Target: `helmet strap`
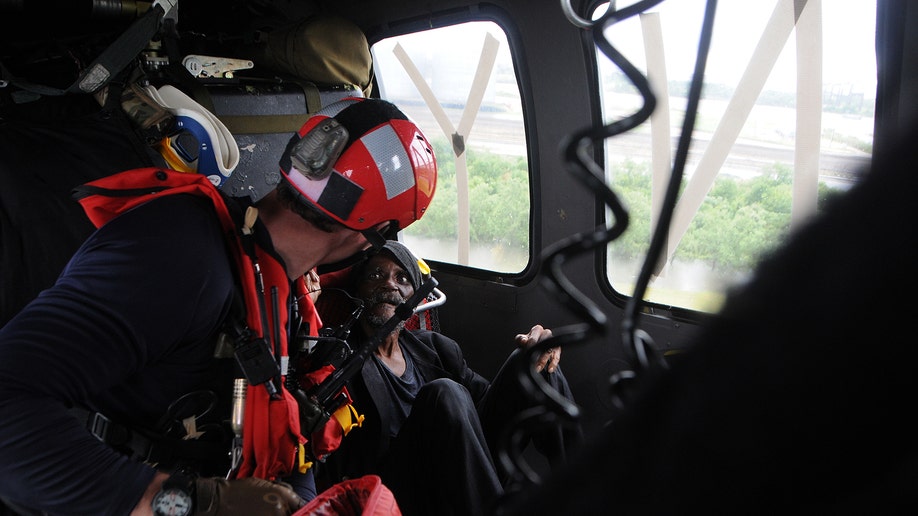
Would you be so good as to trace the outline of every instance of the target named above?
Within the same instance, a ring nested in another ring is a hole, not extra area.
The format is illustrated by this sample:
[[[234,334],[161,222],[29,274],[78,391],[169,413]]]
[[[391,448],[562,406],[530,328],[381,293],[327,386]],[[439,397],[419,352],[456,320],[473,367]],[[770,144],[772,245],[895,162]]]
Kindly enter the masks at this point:
[[[386,228],[381,231],[374,229],[368,229],[360,231],[371,245],[371,249],[378,250],[384,246],[387,240],[393,240],[397,239],[397,234],[399,230],[397,222],[393,221]],[[355,253],[347,258],[331,264],[318,265],[317,270],[319,275],[340,270],[355,264],[364,260],[370,251],[369,249]]]
[[[368,229],[361,232],[367,240],[371,245],[373,249],[381,249],[386,242],[386,237],[379,232],[374,229]]]
[[[399,229],[398,223],[395,221],[390,221],[390,223],[381,231],[374,229],[369,229],[361,230],[361,232],[374,249],[381,249],[385,244],[387,240],[396,240]]]

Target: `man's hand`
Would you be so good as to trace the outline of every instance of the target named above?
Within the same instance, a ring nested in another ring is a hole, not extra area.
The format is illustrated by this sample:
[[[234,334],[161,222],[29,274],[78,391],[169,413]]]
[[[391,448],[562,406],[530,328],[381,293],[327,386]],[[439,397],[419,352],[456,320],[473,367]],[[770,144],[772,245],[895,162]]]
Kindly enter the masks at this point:
[[[550,338],[552,334],[551,330],[545,328],[537,324],[532,327],[528,334],[520,334],[516,335],[515,339],[519,347],[524,349],[532,346],[545,339]],[[540,372],[544,369],[551,373],[556,371],[559,364],[561,353],[560,347],[554,347],[543,352],[536,363],[536,371]]]
[[[196,516],[261,515],[289,515],[306,504],[288,485],[257,478],[249,478],[230,480],[216,478],[197,478],[196,483]]]

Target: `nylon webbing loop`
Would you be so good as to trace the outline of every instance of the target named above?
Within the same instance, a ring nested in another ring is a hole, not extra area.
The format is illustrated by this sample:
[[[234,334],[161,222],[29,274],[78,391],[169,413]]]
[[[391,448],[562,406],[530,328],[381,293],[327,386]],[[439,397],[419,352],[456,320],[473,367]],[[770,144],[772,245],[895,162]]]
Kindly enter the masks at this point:
[[[0,63],[0,73],[3,79],[24,90],[47,96],[58,96],[70,93],[95,93],[117,75],[143,50],[159,29],[162,21],[175,7],[177,0],[157,0],[145,14],[136,20],[89,65],[71,85],[63,89],[35,83],[13,75],[9,70]]]

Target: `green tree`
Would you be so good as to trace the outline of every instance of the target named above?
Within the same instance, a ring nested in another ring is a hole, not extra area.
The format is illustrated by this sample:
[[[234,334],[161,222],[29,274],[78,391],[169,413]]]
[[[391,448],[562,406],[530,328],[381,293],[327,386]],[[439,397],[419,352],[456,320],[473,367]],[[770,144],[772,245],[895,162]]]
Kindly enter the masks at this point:
[[[650,241],[651,195],[651,179],[648,162],[637,163],[627,158],[613,169],[610,186],[627,209],[629,216],[629,224],[624,234],[610,244],[613,255],[628,259],[639,258],[645,254]]]
[[[724,273],[749,271],[764,254],[780,241],[789,229],[792,200],[793,171],[789,165],[775,163],[763,169],[761,173],[750,179],[718,177],[693,219],[688,230],[677,247],[674,257],[684,261],[701,261]],[[530,192],[528,163],[524,158],[508,157],[470,149],[467,156],[470,202],[470,237],[473,244],[489,246],[493,249],[515,249],[525,251],[529,250]],[[641,259],[646,255],[651,236],[651,176],[648,163],[627,159],[612,166],[610,186],[623,203],[629,214],[629,225],[624,234],[610,244],[610,252],[618,258]],[[439,173],[436,193],[427,214],[410,228],[413,234],[433,239],[456,240],[458,219],[455,162],[451,146],[442,138],[433,142],[438,160]],[[837,192],[820,182],[816,209],[821,209]]]
[[[744,180],[719,176],[691,222],[690,226],[677,247],[674,257],[686,261],[702,261],[709,264],[715,270],[730,272],[749,270],[766,250],[778,242],[789,226],[792,189],[792,170],[784,164],[774,164],[752,179]],[[625,234],[611,244],[611,251],[615,256],[631,259],[644,257],[650,243],[651,181],[648,164],[626,160],[612,168],[612,187],[624,200],[629,211],[630,224]]]
[[[456,187],[455,166],[452,149],[443,138],[432,140],[437,163],[438,171],[436,189],[433,199],[422,219],[412,224],[409,231],[415,235],[426,238],[450,240],[456,240],[458,235],[456,222],[458,218]]]
[[[469,180],[470,238],[473,244],[496,245],[528,250],[529,244],[530,193],[528,164],[524,158],[498,156],[489,152],[468,149],[466,155]],[[411,226],[412,234],[433,239],[455,240],[458,236],[458,204],[456,184],[455,156],[451,147],[443,137],[433,141],[434,151],[438,159],[438,175],[436,191],[428,211],[421,220]]]

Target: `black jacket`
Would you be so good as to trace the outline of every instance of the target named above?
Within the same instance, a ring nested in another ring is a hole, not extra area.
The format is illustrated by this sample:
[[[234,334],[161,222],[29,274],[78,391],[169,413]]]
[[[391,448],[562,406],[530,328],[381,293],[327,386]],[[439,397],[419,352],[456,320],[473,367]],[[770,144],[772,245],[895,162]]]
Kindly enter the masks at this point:
[[[343,478],[352,478],[375,472],[380,460],[384,459],[389,443],[389,435],[382,430],[389,427],[389,420],[394,416],[387,400],[378,397],[386,392],[379,370],[368,360],[364,363],[361,373],[349,382],[348,389],[354,401],[354,406],[359,413],[366,416],[362,426],[351,431],[344,439],[340,447],[317,470],[317,476],[323,485],[333,483]],[[403,330],[399,337],[399,344],[403,352],[409,354],[425,379],[429,381],[439,378],[449,378],[466,387],[477,404],[481,400],[489,388],[489,381],[468,367],[458,343],[439,333],[423,330]]]
[[[515,415],[537,403],[512,374],[503,374],[511,368],[518,350],[512,352],[494,379],[490,381],[469,368],[457,342],[439,333],[425,330],[403,330],[399,337],[399,344],[403,352],[409,355],[427,383],[445,377],[464,386],[477,406],[483,431],[494,453],[494,440]],[[347,384],[355,409],[365,417],[362,426],[353,430],[344,438],[340,447],[322,464],[318,466],[316,476],[319,489],[344,479],[379,473],[381,464],[387,459],[390,438],[387,431],[391,419],[396,416],[388,399],[383,397],[387,390],[378,368],[368,360],[363,365],[361,372]],[[536,432],[528,434],[537,450],[553,462],[566,456],[573,447],[581,444],[582,432],[578,424],[567,428]],[[574,401],[568,382],[559,368],[553,373],[541,372],[543,379],[564,398]]]

